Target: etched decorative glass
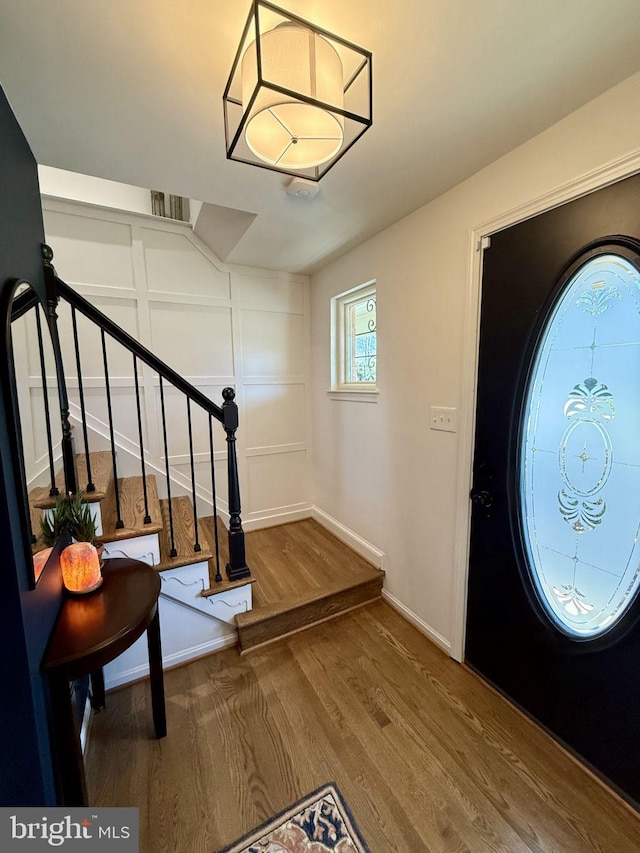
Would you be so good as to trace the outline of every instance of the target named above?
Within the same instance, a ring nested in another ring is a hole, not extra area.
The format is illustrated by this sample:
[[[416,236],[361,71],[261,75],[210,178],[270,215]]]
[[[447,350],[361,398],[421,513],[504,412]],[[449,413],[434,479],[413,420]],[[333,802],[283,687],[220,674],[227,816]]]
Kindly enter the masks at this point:
[[[540,601],[555,626],[574,639],[594,639],[611,629],[623,616],[636,597],[640,583],[640,442],[637,435],[640,422],[640,271],[621,255],[607,254],[591,258],[572,276],[548,321],[534,360],[526,395],[520,450],[520,493],[523,536],[532,579]]]
[[[349,352],[347,382],[365,382],[376,383],[377,338],[376,331],[376,298],[375,294],[362,300],[352,303],[348,306],[347,337],[347,345]]]

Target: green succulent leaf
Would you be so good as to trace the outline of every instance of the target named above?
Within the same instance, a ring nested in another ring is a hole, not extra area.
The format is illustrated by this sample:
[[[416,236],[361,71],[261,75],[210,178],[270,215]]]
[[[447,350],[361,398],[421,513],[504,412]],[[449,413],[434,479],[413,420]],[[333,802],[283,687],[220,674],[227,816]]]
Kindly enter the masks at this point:
[[[41,538],[47,546],[53,546],[62,533],[66,531],[77,541],[93,542],[96,534],[96,525],[89,506],[84,500],[84,493],[80,492],[73,496],[61,496],[57,498],[55,507],[48,513],[41,518]]]

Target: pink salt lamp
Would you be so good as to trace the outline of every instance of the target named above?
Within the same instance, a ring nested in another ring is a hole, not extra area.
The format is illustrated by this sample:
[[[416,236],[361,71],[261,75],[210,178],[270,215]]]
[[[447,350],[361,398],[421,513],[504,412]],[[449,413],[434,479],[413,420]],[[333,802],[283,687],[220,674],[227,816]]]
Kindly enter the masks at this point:
[[[36,581],[38,580],[53,549],[51,547],[38,552],[33,556],[34,576]]]
[[[87,542],[75,542],[64,549],[61,554],[60,561],[64,586],[70,592],[77,594],[83,594],[91,592],[99,587],[102,583],[99,555],[95,547]]]

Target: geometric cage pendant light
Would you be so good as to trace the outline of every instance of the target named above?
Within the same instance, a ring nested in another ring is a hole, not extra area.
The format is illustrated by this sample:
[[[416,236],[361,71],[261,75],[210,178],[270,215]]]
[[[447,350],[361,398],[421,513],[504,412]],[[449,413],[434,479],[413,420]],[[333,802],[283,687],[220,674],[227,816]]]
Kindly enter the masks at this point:
[[[263,0],[253,0],[250,11],[223,96],[227,158],[296,176],[302,176],[315,181],[319,181],[372,124],[372,54],[344,39]]]

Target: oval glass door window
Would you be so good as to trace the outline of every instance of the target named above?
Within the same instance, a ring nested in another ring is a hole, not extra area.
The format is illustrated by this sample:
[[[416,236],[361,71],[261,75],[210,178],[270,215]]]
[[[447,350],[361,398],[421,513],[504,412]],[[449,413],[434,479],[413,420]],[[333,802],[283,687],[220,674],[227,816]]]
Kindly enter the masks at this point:
[[[550,316],[532,365],[521,428],[520,475],[521,520],[530,573],[540,602],[554,625],[573,639],[594,639],[614,627],[633,602],[640,583],[640,272],[629,260],[617,254],[603,254],[588,261],[572,276]]]

